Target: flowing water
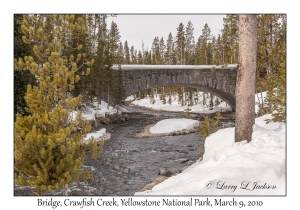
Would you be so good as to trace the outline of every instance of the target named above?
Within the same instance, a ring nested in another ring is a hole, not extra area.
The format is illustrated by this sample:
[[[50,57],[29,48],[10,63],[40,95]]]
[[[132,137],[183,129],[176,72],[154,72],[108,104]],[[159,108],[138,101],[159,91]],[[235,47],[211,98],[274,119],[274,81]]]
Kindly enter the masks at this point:
[[[137,138],[136,135],[143,130],[145,126],[153,124],[163,119],[172,118],[185,118],[185,114],[151,110],[137,107],[126,106],[129,120],[124,122],[104,126],[111,135],[111,139],[105,142],[101,156],[97,159],[92,160],[88,159],[84,162],[84,168],[90,171],[93,175],[94,179],[90,181],[77,184],[70,185],[70,188],[78,188],[77,194],[73,193],[75,195],[103,195],[132,196],[136,192],[140,191],[145,185],[151,183],[158,175],[159,168],[166,168],[174,173],[178,173],[179,169],[195,162],[198,158],[198,152],[203,152],[197,145],[203,143],[200,137],[199,132],[182,135],[144,138]],[[29,187],[19,187],[15,186],[15,195],[34,195]],[[43,195],[61,195],[61,191],[47,191]],[[194,114],[193,118],[200,117]],[[232,122],[227,125],[231,126]]]

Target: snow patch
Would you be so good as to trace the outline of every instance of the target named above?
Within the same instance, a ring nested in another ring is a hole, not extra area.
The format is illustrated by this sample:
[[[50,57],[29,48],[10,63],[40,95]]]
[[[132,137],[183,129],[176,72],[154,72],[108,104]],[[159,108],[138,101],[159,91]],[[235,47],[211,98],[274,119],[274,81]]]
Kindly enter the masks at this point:
[[[99,108],[97,108],[98,106],[97,102],[94,102],[93,106],[96,108],[88,107],[87,105],[84,111],[82,111],[82,119],[85,120],[95,120],[95,116],[98,117],[102,117],[106,115],[107,114],[112,114],[117,113],[117,110],[115,109],[111,106],[107,107],[107,103],[103,101],[99,104]]]
[[[158,122],[153,126],[150,128],[150,132],[153,134],[168,133],[176,131],[180,131],[186,129],[188,130],[193,129],[199,126],[199,122],[197,120],[185,119],[166,119]]]
[[[130,96],[129,96],[124,100],[127,101],[133,101],[134,100],[134,96],[132,95]]]
[[[266,99],[267,95],[266,92],[261,92],[263,93],[259,93],[255,94],[255,112],[256,114],[259,110],[259,103],[262,103],[263,101],[265,107],[267,102]]]
[[[106,134],[106,130],[107,129],[103,128],[98,131],[92,133],[88,133],[86,137],[84,139],[85,141],[89,140],[93,137],[95,139],[97,139],[101,137],[105,134]]]

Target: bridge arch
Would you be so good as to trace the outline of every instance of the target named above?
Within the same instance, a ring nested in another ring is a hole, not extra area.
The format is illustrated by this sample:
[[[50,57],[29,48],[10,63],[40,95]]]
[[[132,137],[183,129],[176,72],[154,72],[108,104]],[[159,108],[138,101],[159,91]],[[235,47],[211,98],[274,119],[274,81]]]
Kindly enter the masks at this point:
[[[218,97],[224,101],[234,110],[235,110],[235,99],[232,95],[228,94],[226,94],[223,92],[213,88],[207,87],[201,85],[193,84],[186,84],[178,83],[174,83],[170,86],[181,86],[195,88],[203,91],[208,92]],[[135,92],[133,92],[127,93],[126,91],[126,96],[129,96],[145,90],[150,89],[150,88],[146,88]],[[168,85],[157,85],[159,86],[155,86],[151,87],[152,88],[154,88],[166,86]]]
[[[126,93],[127,97],[141,91],[151,88],[166,86],[183,86],[195,88],[211,93],[225,101],[235,110],[235,95],[236,75],[237,65],[229,65],[223,69],[221,66],[193,65],[124,65],[120,66],[114,66],[113,69],[117,70],[121,68],[123,71]],[[211,71],[212,67],[214,67],[214,71]]]

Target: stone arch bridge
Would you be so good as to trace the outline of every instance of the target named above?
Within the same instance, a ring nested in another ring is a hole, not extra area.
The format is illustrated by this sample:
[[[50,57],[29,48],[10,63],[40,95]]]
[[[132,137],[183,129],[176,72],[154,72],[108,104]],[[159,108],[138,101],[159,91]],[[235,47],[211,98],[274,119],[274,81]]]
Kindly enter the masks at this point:
[[[235,93],[236,79],[237,65],[229,65],[224,68],[220,66],[214,66],[215,70],[211,71],[213,66],[201,65],[123,65],[119,66],[113,66],[114,70],[122,69],[123,71],[126,93],[127,97],[141,91],[152,88],[163,86],[183,86],[195,88],[211,93],[224,100],[235,110]]]

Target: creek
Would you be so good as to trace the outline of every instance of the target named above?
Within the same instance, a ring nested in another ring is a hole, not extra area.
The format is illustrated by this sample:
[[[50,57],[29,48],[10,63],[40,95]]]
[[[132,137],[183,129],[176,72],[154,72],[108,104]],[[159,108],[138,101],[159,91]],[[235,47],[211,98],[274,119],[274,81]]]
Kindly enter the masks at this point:
[[[185,118],[184,113],[175,113],[163,111],[150,110],[145,108],[130,106],[123,107],[128,111],[128,121],[121,122],[104,126],[111,135],[111,139],[105,142],[102,153],[99,158],[93,160],[89,159],[85,160],[83,168],[89,170],[93,175],[94,179],[77,185],[70,185],[70,187],[76,187],[81,189],[81,193],[73,193],[73,195],[91,195],[88,189],[96,189],[92,195],[115,196],[131,196],[153,181],[158,176],[159,168],[166,168],[174,173],[178,173],[179,169],[185,166],[193,164],[197,161],[199,152],[203,152],[197,145],[203,143],[198,132],[183,135],[141,138],[135,136],[148,125],[154,124],[162,119],[173,118]],[[34,195],[29,187],[21,187],[15,186],[14,195]],[[61,195],[61,191],[47,191],[42,195]],[[224,120],[226,127],[230,127],[235,124],[229,118]],[[199,119],[203,115],[192,115],[192,119]]]

